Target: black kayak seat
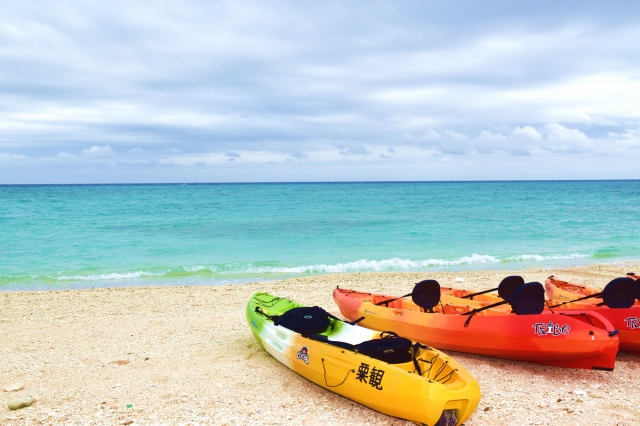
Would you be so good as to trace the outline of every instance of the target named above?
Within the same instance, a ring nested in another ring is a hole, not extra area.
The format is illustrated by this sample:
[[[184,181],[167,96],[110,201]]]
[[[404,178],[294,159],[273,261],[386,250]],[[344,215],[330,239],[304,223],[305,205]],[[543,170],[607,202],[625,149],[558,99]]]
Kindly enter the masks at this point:
[[[524,279],[520,276],[508,276],[501,281],[498,287],[498,295],[503,299],[508,301],[516,289],[525,283]]]
[[[301,334],[316,334],[324,332],[330,327],[330,314],[323,309],[317,306],[312,307],[299,307],[290,309],[281,315],[273,319],[275,325],[281,326]]]
[[[326,336],[318,334],[328,330],[330,326],[330,318],[338,319],[320,307],[315,306],[293,308],[278,317],[274,317],[274,324],[301,334],[305,337],[359,353],[391,364],[405,363],[413,359],[411,348],[413,344],[411,340],[400,337],[391,332],[384,332],[380,335],[388,334],[380,339],[367,340],[354,345],[346,342],[331,340]]]
[[[602,293],[603,302],[610,308],[616,309],[629,308],[634,305],[635,299],[639,296],[636,281],[630,278],[623,277],[625,278],[617,278],[608,283]]]
[[[439,303],[441,296],[440,284],[435,280],[425,280],[416,284],[411,294],[413,302],[428,312],[433,312],[433,308]]]
[[[513,291],[513,292],[508,300],[514,313],[518,315],[536,315],[542,313],[544,309],[545,301],[544,296],[545,292],[542,284],[538,282],[532,282],[520,285]]]

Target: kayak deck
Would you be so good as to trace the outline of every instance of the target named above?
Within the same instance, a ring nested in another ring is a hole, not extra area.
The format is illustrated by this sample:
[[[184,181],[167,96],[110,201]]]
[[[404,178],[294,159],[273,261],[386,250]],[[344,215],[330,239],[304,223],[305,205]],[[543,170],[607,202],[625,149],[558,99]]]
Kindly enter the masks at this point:
[[[388,415],[430,425],[435,425],[444,413],[455,413],[457,424],[461,424],[473,413],[480,399],[480,393],[478,383],[462,366],[449,356],[429,347],[416,348],[415,361],[392,364],[335,345],[330,342],[345,342],[356,345],[372,339],[381,339],[381,333],[332,319],[328,330],[319,334],[331,341],[327,343],[307,337],[274,323],[270,316],[276,316],[303,305],[265,293],[255,293],[247,305],[246,317],[254,336],[267,352],[283,364],[319,386]],[[417,374],[416,361],[422,374]]]
[[[375,304],[396,297],[337,288],[332,295],[343,315],[350,320],[366,317],[358,324],[376,330],[390,330],[407,337],[442,349],[563,367],[613,370],[619,343],[614,329],[608,321],[599,315],[583,312],[578,315],[563,315],[547,313],[536,315],[514,315],[505,306],[479,312],[474,315],[461,315],[487,303],[467,300],[456,301],[455,297],[443,294],[439,305],[434,308],[434,313],[423,312],[417,305],[407,298],[400,298],[389,303],[389,307]]]

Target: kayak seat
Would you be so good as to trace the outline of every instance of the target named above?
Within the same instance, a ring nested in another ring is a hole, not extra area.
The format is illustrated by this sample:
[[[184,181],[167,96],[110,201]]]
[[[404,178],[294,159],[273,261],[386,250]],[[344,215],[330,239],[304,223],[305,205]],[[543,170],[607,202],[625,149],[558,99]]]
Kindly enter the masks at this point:
[[[525,283],[524,279],[520,276],[508,276],[501,281],[498,287],[498,293],[501,298],[508,301],[516,289]]]
[[[385,305],[391,308],[398,309],[402,309],[402,300],[400,299],[395,299],[391,297],[380,295],[373,295],[371,300],[372,304],[376,305],[380,304],[389,300],[389,303]]]
[[[440,284],[435,280],[425,280],[416,284],[411,294],[413,302],[425,310],[425,312],[434,312],[434,308],[440,301],[441,295]]]
[[[325,310],[317,306],[311,307],[301,307],[290,309],[280,316],[273,318],[274,324],[304,335],[321,333],[326,331],[330,325],[330,317],[333,317]]]
[[[291,330],[311,339],[319,341],[356,352],[392,364],[404,363],[411,361],[413,356],[411,351],[412,341],[398,336],[392,332],[382,332],[380,339],[367,340],[355,345],[345,342],[331,340],[326,336],[318,334],[327,330],[330,326],[330,318],[338,319],[320,307],[300,307],[291,309],[280,316],[274,318],[274,324]]]
[[[610,308],[616,309],[623,308],[629,308],[634,305],[638,290],[637,288],[636,281],[631,278],[617,278],[608,283],[604,289],[602,294],[603,302]]]
[[[545,293],[543,285],[538,282],[531,282],[519,286],[514,290],[511,296],[508,300],[512,308],[513,312],[519,315],[536,315],[542,313],[544,309],[545,303],[544,295]]]
[[[364,355],[392,364],[406,363],[413,359],[413,355],[411,349],[412,345],[412,341],[406,338],[395,336],[393,337],[387,337],[365,341],[359,344],[355,345],[356,351]]]
[[[358,353],[392,364],[397,364],[409,362],[413,360],[413,354],[411,350],[413,344],[411,340],[398,336],[392,332],[382,332],[381,335],[386,333],[390,335],[377,339],[367,340],[354,345],[344,342],[329,339],[325,336],[319,335],[310,335],[309,338]]]

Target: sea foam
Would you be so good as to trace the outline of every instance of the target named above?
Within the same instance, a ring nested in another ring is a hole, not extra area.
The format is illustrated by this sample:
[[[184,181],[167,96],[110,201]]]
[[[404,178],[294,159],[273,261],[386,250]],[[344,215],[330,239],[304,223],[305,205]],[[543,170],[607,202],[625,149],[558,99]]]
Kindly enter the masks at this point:
[[[543,255],[535,254],[526,254],[511,256],[503,256],[483,255],[475,253],[461,258],[441,259],[434,258],[419,260],[396,258],[377,260],[362,259],[350,262],[330,264],[317,264],[293,266],[268,265],[256,265],[252,263],[230,263],[219,265],[190,265],[171,268],[114,273],[80,275],[78,274],[57,276],[53,279],[60,281],[92,281],[121,280],[158,277],[173,278],[178,277],[201,276],[212,278],[233,275],[253,276],[262,275],[289,275],[364,272],[387,271],[406,271],[437,267],[442,268],[461,266],[483,265],[519,262],[525,263],[589,258],[593,255],[580,253]]]

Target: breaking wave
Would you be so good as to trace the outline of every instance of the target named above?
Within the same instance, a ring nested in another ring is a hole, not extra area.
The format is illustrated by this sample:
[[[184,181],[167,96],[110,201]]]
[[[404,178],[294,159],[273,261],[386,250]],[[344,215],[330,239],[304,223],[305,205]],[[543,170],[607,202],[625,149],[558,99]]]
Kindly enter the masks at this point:
[[[314,274],[416,270],[430,268],[445,268],[449,267],[514,263],[515,262],[536,262],[586,259],[594,255],[577,253],[565,255],[558,254],[550,255],[527,254],[512,256],[499,256],[474,254],[469,256],[447,259],[439,259],[435,258],[420,260],[394,258],[379,260],[362,259],[351,262],[328,264],[317,264],[293,266],[273,264],[237,263],[229,263],[217,265],[193,265],[170,268],[158,268],[147,270],[93,274],[63,274],[47,278],[52,281],[60,282],[77,281],[105,281],[156,278],[161,278],[165,279],[194,277],[215,279],[233,276],[256,276]]]

